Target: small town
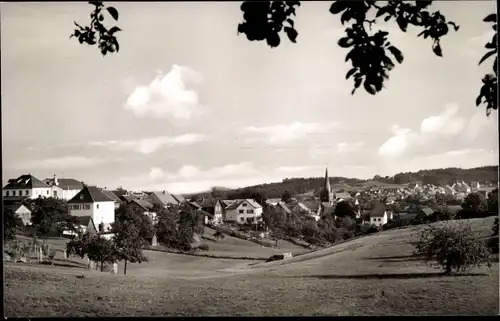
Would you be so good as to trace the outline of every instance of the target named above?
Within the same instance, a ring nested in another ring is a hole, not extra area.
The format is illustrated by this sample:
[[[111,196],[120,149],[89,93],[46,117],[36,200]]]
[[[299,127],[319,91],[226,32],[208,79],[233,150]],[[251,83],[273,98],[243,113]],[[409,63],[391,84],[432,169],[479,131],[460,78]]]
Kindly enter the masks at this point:
[[[499,219],[499,183],[497,6],[494,1],[460,2],[430,1],[332,1],[128,2],[1,2],[0,7],[2,26],[2,186],[4,318],[85,317],[169,317],[420,316],[492,316],[500,314]]]

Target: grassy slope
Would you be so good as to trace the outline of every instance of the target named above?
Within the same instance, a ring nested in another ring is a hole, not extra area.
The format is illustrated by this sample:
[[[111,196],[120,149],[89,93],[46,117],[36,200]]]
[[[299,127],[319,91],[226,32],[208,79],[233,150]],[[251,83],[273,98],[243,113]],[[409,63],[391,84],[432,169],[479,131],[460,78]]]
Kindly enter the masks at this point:
[[[473,275],[444,277],[436,270],[410,256],[412,233],[421,227],[387,231],[288,260],[268,263],[260,263],[250,266],[244,261],[210,259],[155,252],[146,254],[154,257],[149,263],[131,266],[131,276],[114,275],[67,268],[54,268],[13,264],[5,264],[5,308],[7,316],[138,316],[255,315],[465,315],[498,314],[498,263],[494,264],[491,271],[485,268],[475,270]],[[493,218],[472,220],[473,227],[483,235],[490,234]]]

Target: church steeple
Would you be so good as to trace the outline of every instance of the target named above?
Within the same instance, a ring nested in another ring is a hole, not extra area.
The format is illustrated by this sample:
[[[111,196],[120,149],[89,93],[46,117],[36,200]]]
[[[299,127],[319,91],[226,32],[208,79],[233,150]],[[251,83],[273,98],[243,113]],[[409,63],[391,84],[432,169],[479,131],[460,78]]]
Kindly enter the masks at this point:
[[[321,202],[332,203],[333,201],[333,196],[332,194],[330,182],[328,174],[328,169],[326,168],[325,174],[325,178],[323,187],[320,194],[320,198]]]

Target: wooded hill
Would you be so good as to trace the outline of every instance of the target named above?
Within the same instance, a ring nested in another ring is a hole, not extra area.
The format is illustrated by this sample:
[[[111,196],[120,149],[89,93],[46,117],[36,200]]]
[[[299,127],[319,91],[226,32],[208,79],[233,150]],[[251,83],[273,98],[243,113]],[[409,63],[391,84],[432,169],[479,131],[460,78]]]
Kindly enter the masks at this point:
[[[358,190],[374,186],[403,186],[412,182],[419,182],[425,184],[433,184],[437,185],[452,184],[457,180],[466,182],[477,181],[483,184],[490,182],[494,184],[498,183],[498,166],[485,166],[470,169],[454,168],[429,169],[413,172],[399,173],[391,177],[387,176],[383,177],[376,175],[373,179],[365,180],[353,178],[337,177],[330,177],[331,186],[336,190]],[[252,194],[257,193],[267,198],[280,198],[286,190],[293,195],[309,193],[318,195],[324,183],[324,177],[311,177],[309,178],[288,178],[280,182],[264,184],[235,189],[227,189],[218,187],[204,193],[199,193],[194,196],[208,196],[221,197],[225,199],[245,198],[252,197]]]

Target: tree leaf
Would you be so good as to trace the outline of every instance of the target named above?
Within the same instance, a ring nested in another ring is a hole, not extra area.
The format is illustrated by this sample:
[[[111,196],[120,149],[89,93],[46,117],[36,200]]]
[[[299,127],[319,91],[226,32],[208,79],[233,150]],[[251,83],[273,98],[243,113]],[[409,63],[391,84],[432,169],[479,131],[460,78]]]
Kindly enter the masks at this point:
[[[438,41],[435,41],[433,44],[432,49],[435,54],[440,57],[442,57],[442,50]]]
[[[108,32],[111,36],[112,35],[116,32],[121,31],[121,29],[119,27],[116,26],[112,27],[111,30],[110,28]]]
[[[496,53],[496,50],[491,50],[493,51],[490,51],[483,56],[479,62],[478,66],[479,65],[480,65],[491,56]]]
[[[349,70],[346,75],[346,79],[349,79],[357,70],[357,68],[353,68]]]
[[[291,19],[289,18],[286,20],[289,25],[293,28],[294,26],[294,21]]]
[[[117,9],[113,7],[108,7],[106,8],[109,13],[113,18],[114,20],[118,20],[119,16]]]
[[[373,95],[377,94],[376,93],[375,87],[371,84],[365,80],[364,85],[365,90],[369,93]]]
[[[497,15],[495,14],[491,14],[489,15],[482,20],[485,22],[495,22],[496,24],[497,20]]]
[[[377,18],[389,12],[390,8],[386,5],[386,6],[380,8],[377,12],[376,16]]]
[[[362,78],[355,78],[354,84],[354,88],[351,93],[352,96],[355,92],[358,87],[359,89],[359,85],[360,86],[362,82]]]
[[[400,28],[403,32],[406,32],[408,23],[402,16],[398,16],[396,20],[397,23]]]
[[[479,94],[476,99],[476,106],[479,106],[480,105],[482,101],[482,96],[483,98],[482,94]]]
[[[390,46],[388,49],[395,58],[397,61],[397,62],[401,64],[403,62],[404,58],[400,50],[394,46]]]
[[[266,40],[267,44],[272,48],[279,46],[280,42],[280,38],[278,34],[276,33],[271,33],[267,35]]]
[[[338,44],[340,47],[345,48],[351,47],[354,43],[354,40],[352,38],[344,37],[340,39],[339,38]]]
[[[296,39],[298,35],[298,33],[294,28],[290,27],[284,27],[284,30],[286,33],[291,42],[296,43]]]
[[[337,14],[341,12],[347,8],[346,3],[343,1],[338,1],[338,0],[333,3],[332,4],[329,11],[330,11],[331,14]]]

